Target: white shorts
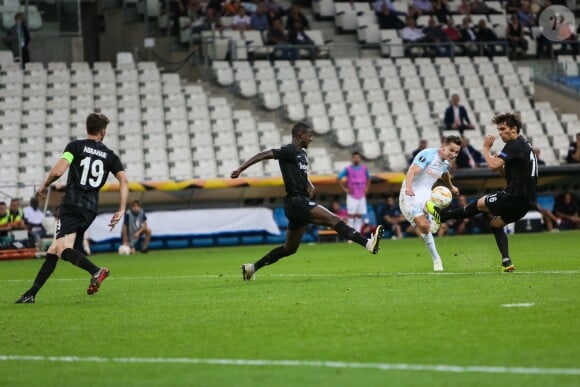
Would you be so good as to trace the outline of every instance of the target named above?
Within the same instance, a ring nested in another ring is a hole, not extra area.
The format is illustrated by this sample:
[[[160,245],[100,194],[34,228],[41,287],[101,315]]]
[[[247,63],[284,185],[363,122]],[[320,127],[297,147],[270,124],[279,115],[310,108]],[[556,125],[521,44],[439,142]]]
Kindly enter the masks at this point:
[[[366,197],[363,197],[359,199],[357,199],[347,194],[347,198],[346,202],[347,212],[350,215],[358,214],[361,215],[366,215],[367,211],[367,206]]]
[[[401,210],[406,219],[414,226],[415,224],[414,219],[419,216],[425,215],[424,208],[426,202],[429,198],[429,192],[427,196],[415,193],[415,196],[409,196],[405,194],[405,190],[403,188],[400,193],[399,200],[399,206]]]

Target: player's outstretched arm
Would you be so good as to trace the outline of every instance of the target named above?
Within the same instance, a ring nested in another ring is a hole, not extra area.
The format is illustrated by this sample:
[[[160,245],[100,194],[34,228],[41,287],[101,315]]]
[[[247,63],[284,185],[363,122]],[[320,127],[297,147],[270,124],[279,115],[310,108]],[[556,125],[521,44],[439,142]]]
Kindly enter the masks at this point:
[[[239,177],[243,171],[252,165],[261,161],[274,158],[274,154],[273,154],[272,150],[268,150],[256,154],[247,160],[239,167],[231,173],[230,178],[234,179]]]
[[[55,164],[49,173],[45,180],[39,188],[38,195],[44,197],[47,191],[51,184],[60,178],[66,171],[70,167],[70,162],[64,158],[60,158]]]
[[[125,171],[119,171],[115,176],[119,182],[120,185],[119,190],[119,194],[120,198],[118,211],[114,214],[109,224],[110,230],[111,232],[116,225],[123,217],[125,213],[129,190],[128,185],[128,179]]]
[[[482,153],[487,163],[491,170],[498,170],[504,166],[505,162],[504,160],[491,154],[491,148],[496,138],[494,135],[486,135],[484,141]]]
[[[448,171],[441,176],[441,178],[442,180],[447,187],[451,190],[452,194],[456,196],[459,195],[459,191],[458,187],[455,186],[452,181],[451,175]]]
[[[406,183],[405,195],[410,196],[414,196],[414,191],[412,187],[412,185],[415,175],[421,171],[421,167],[417,164],[413,163],[409,168],[405,177]]]

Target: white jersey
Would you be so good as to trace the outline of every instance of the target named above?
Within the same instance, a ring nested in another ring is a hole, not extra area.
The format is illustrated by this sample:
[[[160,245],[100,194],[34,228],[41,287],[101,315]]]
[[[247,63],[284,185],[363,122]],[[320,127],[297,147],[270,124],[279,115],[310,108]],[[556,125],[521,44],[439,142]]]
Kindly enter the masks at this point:
[[[411,221],[418,216],[424,214],[423,210],[425,203],[430,197],[431,191],[434,184],[442,175],[448,171],[449,161],[441,159],[438,152],[439,148],[427,148],[417,154],[413,160],[412,164],[418,165],[421,169],[414,177],[411,183],[415,196],[410,197],[405,194],[406,186],[409,182],[405,179],[402,184],[399,200],[401,209],[407,220]]]

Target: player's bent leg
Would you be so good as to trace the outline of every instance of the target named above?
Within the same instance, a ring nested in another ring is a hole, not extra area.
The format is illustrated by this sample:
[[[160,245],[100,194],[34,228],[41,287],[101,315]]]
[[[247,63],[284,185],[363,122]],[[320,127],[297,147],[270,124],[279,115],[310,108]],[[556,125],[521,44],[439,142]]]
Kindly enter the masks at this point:
[[[310,210],[310,219],[312,223],[329,227],[331,227],[337,232],[338,236],[344,239],[355,242],[361,246],[366,247],[370,239],[365,238],[353,228],[344,223],[340,218],[325,208],[319,205],[318,205]]]
[[[46,253],[45,260],[39,270],[31,288],[24,293],[15,303],[35,303],[35,298],[38,292],[54,271],[56,267],[58,260],[58,256],[51,253]]]
[[[255,273],[264,266],[270,265],[276,262],[280,259],[293,254],[297,251],[304,233],[306,229],[306,225],[298,228],[290,227],[287,231],[287,236],[285,244],[274,248],[258,261],[253,264],[243,264],[241,267],[243,281],[247,281],[255,277]]]
[[[437,250],[434,238],[431,232],[431,225],[429,221],[425,216],[421,215],[413,219],[413,220],[417,227],[419,234],[423,240],[426,247],[430,254],[432,258],[434,271],[443,271],[443,266],[441,258]]]
[[[511,272],[515,271],[515,267],[512,262],[509,252],[509,247],[507,235],[504,230],[504,228],[506,225],[505,221],[499,216],[494,216],[490,222],[491,231],[495,239],[502,258],[502,271],[507,272]]]

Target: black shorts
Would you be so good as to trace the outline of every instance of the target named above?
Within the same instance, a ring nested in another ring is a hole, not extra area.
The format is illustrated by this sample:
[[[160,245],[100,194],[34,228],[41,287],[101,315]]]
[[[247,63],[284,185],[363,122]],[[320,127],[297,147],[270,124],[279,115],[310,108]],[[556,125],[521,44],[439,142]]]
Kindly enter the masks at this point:
[[[60,210],[59,217],[56,228],[56,238],[59,239],[69,234],[76,233],[75,248],[79,241],[82,243],[85,231],[87,230],[94,220],[96,216],[96,213],[80,207],[74,206],[63,205]]]
[[[492,215],[501,217],[506,224],[512,223],[524,217],[530,209],[530,204],[528,199],[524,198],[511,196],[511,195],[504,191],[499,191],[488,195],[486,198],[486,205]]]
[[[284,201],[284,208],[285,214],[289,221],[288,229],[294,230],[302,227],[306,225],[310,222],[310,210],[317,206],[317,203],[306,197],[286,197]]]

